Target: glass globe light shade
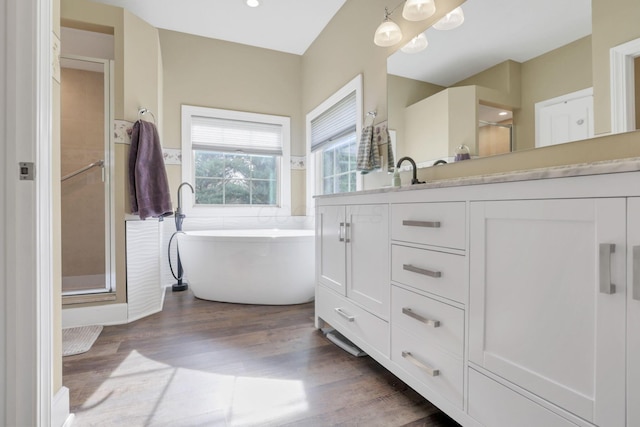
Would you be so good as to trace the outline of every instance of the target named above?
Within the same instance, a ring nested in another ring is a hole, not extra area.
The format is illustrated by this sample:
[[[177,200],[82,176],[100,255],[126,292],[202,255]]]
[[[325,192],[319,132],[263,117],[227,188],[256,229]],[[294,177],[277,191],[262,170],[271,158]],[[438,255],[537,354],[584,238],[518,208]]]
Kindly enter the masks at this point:
[[[401,51],[408,54],[412,54],[417,53],[425,49],[428,45],[428,41],[426,37],[425,33],[421,33],[415,37],[404,46],[401,49]]]
[[[463,10],[459,7],[458,7],[447,14],[437,22],[432,27],[438,30],[448,30],[453,29],[461,25],[464,21],[464,15]]]
[[[402,14],[403,18],[409,21],[419,21],[424,20],[430,17],[435,13],[436,9],[435,5],[434,0],[407,0],[403,8]]]
[[[392,46],[399,42],[402,38],[402,33],[400,27],[396,23],[392,21],[387,18],[380,25],[377,29],[374,36],[374,43],[379,46],[383,47],[387,47]]]
[[[260,4],[259,0],[246,0],[246,4],[250,7],[258,7]]]

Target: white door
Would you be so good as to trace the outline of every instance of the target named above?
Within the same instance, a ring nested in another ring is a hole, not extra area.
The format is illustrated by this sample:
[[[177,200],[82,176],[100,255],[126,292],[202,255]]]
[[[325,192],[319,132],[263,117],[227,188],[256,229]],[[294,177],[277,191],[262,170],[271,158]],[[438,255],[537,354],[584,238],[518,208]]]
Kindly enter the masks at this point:
[[[552,145],[591,138],[594,134],[593,107],[593,99],[592,90],[590,89],[539,102],[535,105],[536,117],[536,147]]]
[[[627,293],[627,407],[627,426],[636,426],[640,425],[640,380],[640,216],[640,198],[629,198],[628,203],[628,256],[627,275],[629,282]]]
[[[360,304],[373,313],[386,320],[389,315],[390,284],[389,261],[389,210],[388,205],[357,205],[347,207],[347,249],[348,285],[347,296]]]
[[[469,357],[470,361],[599,426],[625,426],[625,305],[626,199],[577,199],[572,200],[554,200],[479,202],[471,204],[470,249]]]
[[[345,206],[322,206],[317,209],[316,218],[316,249],[318,282],[336,291],[342,295],[346,295],[346,262],[345,243],[346,237]]]

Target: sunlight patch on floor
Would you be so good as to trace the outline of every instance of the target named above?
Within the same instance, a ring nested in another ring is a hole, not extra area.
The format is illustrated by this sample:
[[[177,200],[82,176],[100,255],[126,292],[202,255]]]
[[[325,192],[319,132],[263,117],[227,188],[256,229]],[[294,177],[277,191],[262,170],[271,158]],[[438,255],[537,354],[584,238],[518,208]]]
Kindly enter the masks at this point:
[[[100,404],[107,401],[126,417],[130,425],[179,425],[180,421],[202,418],[212,423],[216,422],[233,426],[255,425],[280,420],[295,419],[295,415],[304,413],[309,409],[303,381],[241,376],[225,375],[172,366],[149,359],[134,350],[128,356],[100,386],[85,403],[77,415],[80,422],[83,410],[91,410],[94,414],[100,412]],[[149,393],[150,382],[156,392]],[[138,369],[144,365],[144,372]]]

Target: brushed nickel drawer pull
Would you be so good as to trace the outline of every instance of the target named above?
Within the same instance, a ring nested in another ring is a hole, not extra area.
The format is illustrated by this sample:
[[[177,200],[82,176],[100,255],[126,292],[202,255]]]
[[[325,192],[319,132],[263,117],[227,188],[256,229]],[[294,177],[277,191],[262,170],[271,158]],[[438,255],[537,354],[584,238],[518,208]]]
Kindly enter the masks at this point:
[[[640,300],[640,246],[634,246],[632,250],[633,252],[633,259],[632,263],[633,267],[632,288],[632,298],[635,300]]]
[[[406,307],[402,308],[402,313],[429,326],[436,328],[440,326],[440,321],[436,320],[429,319],[419,315],[413,312],[410,308]]]
[[[423,227],[430,228],[440,228],[442,224],[438,221],[425,221],[407,220],[403,220],[402,225],[405,226]]]
[[[345,312],[344,312],[342,308],[335,308],[335,311],[340,315],[350,322],[354,322],[355,320],[355,316],[350,315]]]
[[[599,284],[600,292],[606,294],[615,294],[615,285],[611,281],[611,254],[615,252],[615,244],[603,243],[599,245]]]
[[[428,366],[414,357],[410,352],[406,351],[402,351],[402,357],[406,359],[417,367],[423,370],[429,375],[433,377],[438,376],[440,374],[439,370]]]
[[[339,234],[338,239],[339,237],[339,242],[343,242],[345,241],[344,232],[345,223],[344,222],[340,222],[339,225]]]
[[[404,270],[424,275],[435,278],[439,278],[442,277],[442,273],[439,271],[435,271],[424,269],[408,264],[403,264],[403,270]]]

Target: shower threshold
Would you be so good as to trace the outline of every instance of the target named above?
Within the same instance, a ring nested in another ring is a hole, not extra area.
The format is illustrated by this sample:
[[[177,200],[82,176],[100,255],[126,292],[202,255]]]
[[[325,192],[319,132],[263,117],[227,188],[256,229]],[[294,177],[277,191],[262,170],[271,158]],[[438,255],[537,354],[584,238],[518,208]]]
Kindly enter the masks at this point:
[[[108,292],[103,289],[99,292],[89,293],[62,293],[62,304],[63,306],[67,305],[82,304],[98,302],[107,302],[116,300],[116,296],[115,292]]]

